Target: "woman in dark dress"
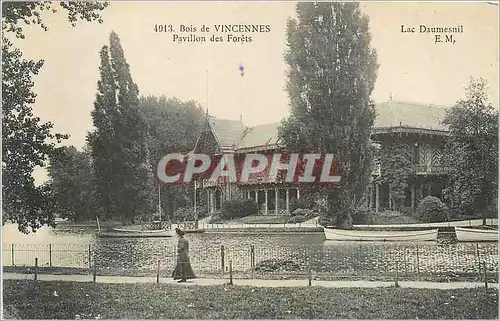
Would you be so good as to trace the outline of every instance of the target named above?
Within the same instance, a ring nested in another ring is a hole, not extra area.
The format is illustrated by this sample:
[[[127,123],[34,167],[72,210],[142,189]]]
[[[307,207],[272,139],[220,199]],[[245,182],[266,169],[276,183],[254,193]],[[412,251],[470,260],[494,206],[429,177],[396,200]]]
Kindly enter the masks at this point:
[[[176,233],[179,238],[178,242],[177,251],[177,263],[175,269],[172,274],[173,280],[179,280],[178,283],[184,282],[188,279],[192,279],[196,278],[196,277],[191,267],[188,253],[189,249],[189,243],[184,237],[185,232],[176,227]]]

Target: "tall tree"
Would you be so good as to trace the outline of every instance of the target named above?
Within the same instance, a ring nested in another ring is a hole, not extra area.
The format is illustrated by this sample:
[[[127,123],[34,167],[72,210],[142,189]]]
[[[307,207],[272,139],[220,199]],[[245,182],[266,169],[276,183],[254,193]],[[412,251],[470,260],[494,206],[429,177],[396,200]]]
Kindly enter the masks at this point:
[[[49,30],[47,25],[44,22],[42,16],[44,12],[58,13],[61,9],[66,12],[68,20],[74,27],[79,20],[84,20],[89,22],[94,21],[103,22],[99,12],[109,6],[109,2],[87,1],[56,2],[55,6],[53,1],[24,2],[22,1],[9,1],[2,3],[2,17],[3,23],[2,27],[4,32],[15,33],[16,37],[24,39],[23,27],[30,25],[38,25],[46,31]]]
[[[467,88],[465,99],[458,101],[456,105],[448,110],[443,123],[449,126],[450,136],[446,144],[444,156],[444,162],[450,170],[447,186],[444,192],[447,198],[455,209],[471,213],[482,212],[484,220],[487,208],[493,206],[497,196],[498,187],[497,183],[498,171],[498,112],[487,99],[487,83],[482,79],[471,79]]]
[[[35,61],[24,59],[20,50],[13,47],[12,42],[8,39],[10,35],[24,40],[23,28],[31,24],[40,25],[47,31],[42,19],[41,11],[57,12],[56,8],[60,7],[68,13],[68,19],[73,26],[79,20],[93,21],[101,19],[99,12],[109,5],[104,2],[60,2],[56,7],[49,2],[12,2],[2,2],[2,142],[2,224],[9,220],[18,224],[19,230],[25,233],[35,231],[43,225],[54,225],[54,219],[53,210],[55,205],[52,193],[48,185],[36,186],[33,176],[34,169],[38,166],[43,167],[49,159],[58,155],[57,143],[69,136],[52,133],[53,124],[50,122],[42,123],[39,118],[33,115],[32,106],[35,102],[36,95],[33,91],[33,77],[38,74],[43,65],[43,60]]]
[[[202,108],[194,101],[183,102],[175,98],[149,96],[140,98],[140,112],[147,125],[149,133],[148,145],[151,152],[151,166],[156,170],[158,162],[161,158],[169,153],[186,153],[190,151],[194,148],[196,141],[204,127],[205,116]],[[163,185],[161,188],[161,201],[164,214],[171,217],[177,207],[193,205],[191,198],[193,194],[191,190],[185,190],[177,188],[171,188]]]
[[[104,46],[101,51],[100,79],[98,83],[98,91],[92,114],[95,131],[88,134],[88,141],[92,147],[92,151],[97,193],[100,210],[99,215],[104,218],[120,218],[126,223],[132,223],[137,216],[147,215],[153,211],[153,199],[155,194],[153,188],[153,173],[150,163],[150,157],[147,145],[148,138],[147,127],[139,112],[139,91],[137,86],[133,81],[118,35],[113,31],[110,36],[110,46]]]
[[[342,179],[339,188],[327,190],[329,209],[323,216],[323,224],[335,224],[346,227],[352,224],[351,214],[362,201],[371,171],[372,151],[369,139],[375,116],[374,105],[370,98],[375,83],[377,70],[376,53],[370,46],[369,21],[367,16],[362,14],[358,3],[346,3],[317,2],[313,3],[298,3],[297,8],[298,20],[290,19],[287,26],[288,49],[285,58],[289,68],[287,89],[289,94],[291,107],[291,116],[284,121],[280,129],[280,136],[291,151],[311,151],[335,154],[342,169]]]
[[[55,158],[51,160],[49,168],[50,185],[53,191],[56,205],[56,210],[60,217],[69,219],[75,221],[81,221],[91,219],[93,215],[92,180],[91,151],[87,148],[80,152],[75,147],[71,146],[62,148],[60,157]]]
[[[411,173],[413,164],[412,159],[413,154],[408,144],[404,142],[394,141],[383,146],[381,152],[381,174],[380,181],[383,183],[387,183],[389,187],[392,206],[390,209],[401,210],[404,205],[404,201],[406,197],[405,192],[408,187],[408,178]]]

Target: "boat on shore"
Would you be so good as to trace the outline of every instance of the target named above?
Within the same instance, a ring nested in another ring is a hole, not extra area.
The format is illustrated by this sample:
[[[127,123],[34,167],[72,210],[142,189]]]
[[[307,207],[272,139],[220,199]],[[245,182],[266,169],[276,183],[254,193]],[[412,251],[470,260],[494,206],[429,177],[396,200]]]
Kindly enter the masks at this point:
[[[498,229],[487,229],[471,228],[455,227],[455,233],[458,241],[463,242],[486,242],[484,241],[491,242],[498,241],[499,236]]]
[[[327,240],[338,241],[384,241],[388,242],[393,241],[399,242],[400,241],[436,241],[438,236],[438,229],[415,230],[409,231],[388,231],[366,230],[360,230],[352,229],[354,230],[330,228],[324,228],[325,236]]]

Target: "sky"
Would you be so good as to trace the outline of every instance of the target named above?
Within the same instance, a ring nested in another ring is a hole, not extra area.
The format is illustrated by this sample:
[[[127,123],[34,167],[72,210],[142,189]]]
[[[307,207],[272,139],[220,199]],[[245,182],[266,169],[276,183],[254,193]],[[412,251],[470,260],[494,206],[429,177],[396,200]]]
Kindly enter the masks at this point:
[[[28,59],[43,59],[45,63],[39,75],[35,77],[36,102],[33,107],[35,115],[46,121],[54,122],[54,131],[70,134],[70,138],[63,144],[81,148],[85,142],[86,133],[92,129],[91,112],[96,95],[100,61],[99,52],[103,45],[109,44],[109,32],[114,31],[119,35],[132,76],[142,95],[163,95],[184,100],[196,100],[215,117],[237,120],[241,118],[246,125],[255,125],[279,121],[289,113],[288,100],[286,90],[286,66],[284,61],[287,19],[295,15],[296,2],[113,2],[102,14],[103,24],[82,22],[71,28],[63,12],[43,15],[48,31],[32,25],[25,29],[26,39],[15,42]],[[390,97],[399,100],[449,106],[464,97],[464,89],[471,76],[485,78],[490,84],[489,96],[492,103],[498,107],[498,6],[485,3],[450,2],[444,3],[428,3],[363,2],[362,11],[369,16],[373,48],[377,51],[379,67],[378,76],[372,98],[377,102],[387,101]],[[244,43],[211,43],[209,39],[218,24],[262,24],[270,26],[270,33],[247,34],[253,41]],[[155,32],[155,25],[171,25],[179,36],[190,36],[179,32],[180,25],[197,27],[195,35],[207,37],[206,43],[175,43],[171,32]],[[463,26],[463,33],[453,34],[455,43],[435,43],[435,33],[417,33],[420,25],[431,27]],[[416,33],[401,33],[401,27],[416,27]],[[212,29],[207,33],[199,32],[203,24]],[[246,72],[242,78],[239,69],[241,64]]]

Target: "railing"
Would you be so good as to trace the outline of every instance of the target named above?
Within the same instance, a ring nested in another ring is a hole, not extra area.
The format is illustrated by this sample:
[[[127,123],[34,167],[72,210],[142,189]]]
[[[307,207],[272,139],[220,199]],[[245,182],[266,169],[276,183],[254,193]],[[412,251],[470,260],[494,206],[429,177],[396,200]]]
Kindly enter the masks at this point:
[[[440,166],[422,165],[414,165],[413,171],[418,175],[419,174],[444,174],[448,172],[448,168],[444,166]]]
[[[183,230],[194,230],[198,229],[199,226],[198,221],[182,221],[184,222],[179,222],[177,223],[177,227]]]
[[[419,165],[413,165],[413,172],[418,175],[436,174],[446,174],[449,170],[447,167],[443,166],[420,165]],[[381,176],[381,166],[382,165],[378,164],[374,166],[373,167],[372,172],[372,176]]]
[[[268,216],[276,215],[276,210],[267,209],[267,213],[265,209],[260,209],[258,212],[259,215],[270,215]],[[278,211],[278,215],[284,216],[289,214],[286,209],[279,209]]]
[[[150,222],[143,222],[141,226],[147,230],[159,230],[170,229],[172,225],[170,222],[164,221],[154,221]]]
[[[343,278],[352,279],[392,278],[396,275],[401,278],[412,279],[476,279],[486,273],[489,278],[496,278],[498,274],[498,247],[496,243],[486,244],[459,243],[455,244],[372,244],[346,243],[341,246],[321,244],[315,245],[294,245],[270,247],[250,245],[220,246],[206,246],[191,250],[190,257],[191,264],[198,277],[226,277],[231,267],[234,278],[305,278],[311,273],[316,280],[327,280]],[[160,273],[168,277],[176,262],[176,247],[159,245],[138,251],[126,245],[119,250],[110,248],[101,248],[95,245],[67,244],[39,245],[3,244],[3,260],[4,272],[15,271],[26,271],[27,266],[31,270],[37,260],[39,271],[56,267],[65,273],[109,275],[146,276]]]

